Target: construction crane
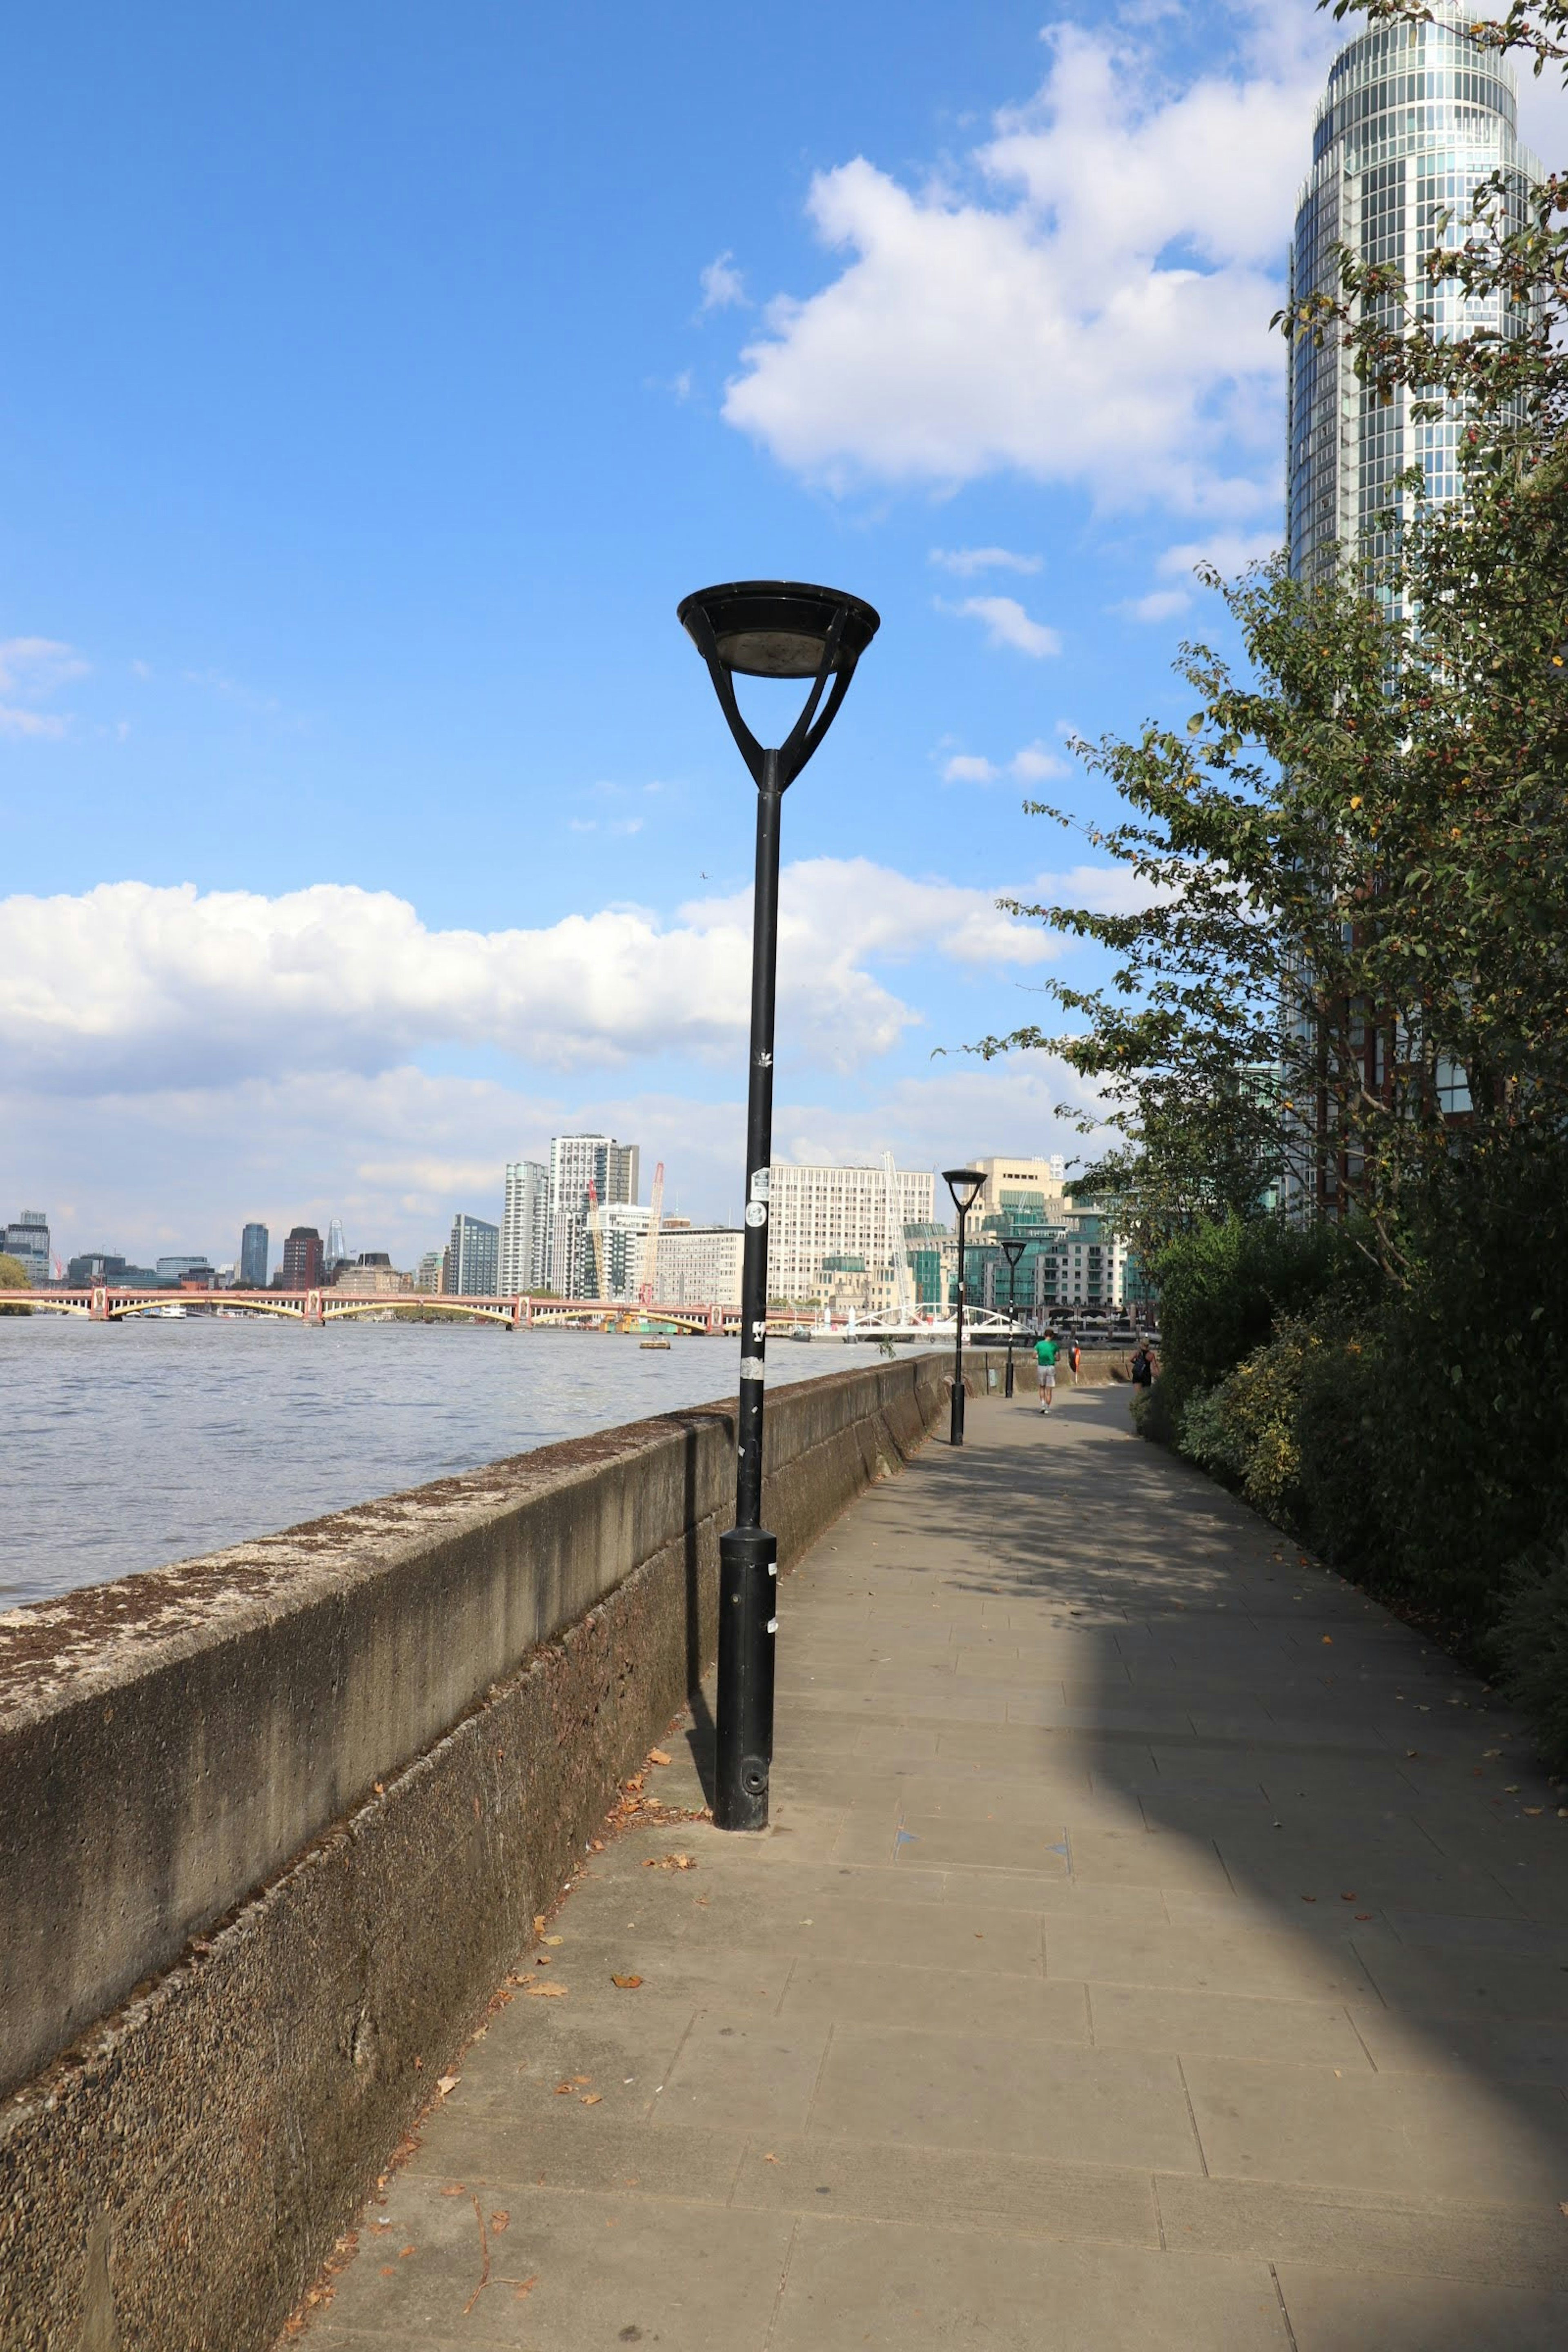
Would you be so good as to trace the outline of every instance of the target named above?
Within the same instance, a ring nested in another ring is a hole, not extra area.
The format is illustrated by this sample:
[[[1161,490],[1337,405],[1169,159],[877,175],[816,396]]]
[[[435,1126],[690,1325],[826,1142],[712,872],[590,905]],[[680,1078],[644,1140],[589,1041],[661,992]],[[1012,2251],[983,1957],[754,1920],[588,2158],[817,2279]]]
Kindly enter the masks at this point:
[[[652,1190],[649,1223],[645,1241],[638,1293],[638,1304],[645,1308],[653,1306],[657,1295],[658,1260],[665,1173],[663,1161],[657,1165]]]
[[[605,1247],[602,1213],[594,1179],[588,1179],[588,1221],[595,1264],[595,1297],[602,1301],[605,1296]]]
[[[886,1184],[886,1211],[896,1294],[897,1321],[901,1325],[914,1321],[914,1286],[905,1243],[902,1205],[893,1152],[889,1150],[882,1155]]]

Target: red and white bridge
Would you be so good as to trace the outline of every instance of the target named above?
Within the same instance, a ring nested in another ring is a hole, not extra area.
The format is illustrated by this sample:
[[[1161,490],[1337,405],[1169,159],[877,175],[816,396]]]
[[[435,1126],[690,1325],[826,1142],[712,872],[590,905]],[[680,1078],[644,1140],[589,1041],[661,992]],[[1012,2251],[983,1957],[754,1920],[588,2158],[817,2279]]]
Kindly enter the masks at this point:
[[[98,1285],[0,1290],[0,1307],[15,1305],[105,1323],[174,1310],[205,1319],[233,1319],[262,1314],[314,1327],[353,1318],[384,1317],[389,1311],[485,1319],[516,1329],[566,1326],[606,1328],[619,1325],[638,1331],[739,1336],[741,1320],[739,1306],[630,1304],[625,1301],[407,1293],[363,1294],[327,1286],[298,1290],[175,1290]],[[785,1331],[795,1327],[796,1318],[784,1314],[769,1318],[770,1330]]]

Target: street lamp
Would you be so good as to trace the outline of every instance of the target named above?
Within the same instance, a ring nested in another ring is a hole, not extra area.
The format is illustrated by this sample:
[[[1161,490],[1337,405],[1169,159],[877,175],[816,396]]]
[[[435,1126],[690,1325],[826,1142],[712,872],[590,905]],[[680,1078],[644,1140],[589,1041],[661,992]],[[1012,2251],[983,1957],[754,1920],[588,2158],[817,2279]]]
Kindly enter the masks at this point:
[[[1005,1392],[1005,1398],[1012,1399],[1015,1392],[1015,1379],[1013,1352],[1016,1309],[1016,1277],[1017,1266],[1025,1253],[1026,1244],[1021,1239],[1013,1238],[1003,1240],[1001,1247],[1009,1267],[1008,1339]]]
[[[762,1525],[768,1244],[781,798],[816,751],[844,699],[857,664],[880,625],[878,612],[858,598],[825,587],[782,582],[748,582],[711,587],[683,599],[677,615],[706,662],[721,709],[758,790],[742,1285],[736,1524],[721,1536],[714,1821],[724,1831],[766,1828],[773,1741],[777,1541]],[[734,676],[812,681],[804,708],[780,748],[764,749],[740,714]]]
[[[983,1172],[972,1170],[944,1171],[944,1177],[957,1210],[958,1230],[955,1354],[950,1423],[950,1443],[956,1447],[964,1443],[964,1398],[963,1363],[965,1226],[967,1215],[986,1182]]]

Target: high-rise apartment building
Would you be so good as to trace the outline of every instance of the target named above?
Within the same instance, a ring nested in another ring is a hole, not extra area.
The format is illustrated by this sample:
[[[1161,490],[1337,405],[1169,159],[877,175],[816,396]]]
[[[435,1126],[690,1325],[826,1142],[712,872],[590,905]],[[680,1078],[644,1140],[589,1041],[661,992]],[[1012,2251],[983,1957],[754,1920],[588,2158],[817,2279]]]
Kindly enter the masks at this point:
[[[319,1230],[312,1227],[292,1228],[285,1241],[281,1273],[282,1287],[289,1290],[316,1288],[321,1286],[323,1275],[324,1251]]]
[[[1350,42],[1334,61],[1315,128],[1311,170],[1300,203],[1291,253],[1290,294],[1293,307],[1318,292],[1340,293],[1334,246],[1344,244],[1368,263],[1393,264],[1405,273],[1413,308],[1455,335],[1503,323],[1499,303],[1467,300],[1456,285],[1430,285],[1421,263],[1437,243],[1462,244],[1473,191],[1500,168],[1509,174],[1514,226],[1523,226],[1528,188],[1542,168],[1518,139],[1516,84],[1504,60],[1468,35],[1471,6],[1433,0],[1433,23],[1379,24]],[[1302,334],[1292,344],[1289,390],[1288,541],[1291,572],[1308,582],[1328,579],[1346,553],[1373,556],[1384,551],[1373,521],[1392,505],[1395,477],[1419,462],[1433,497],[1451,498],[1458,491],[1457,415],[1420,424],[1410,415],[1416,396],[1402,386],[1385,404],[1375,387],[1357,382],[1352,357],[1330,338],[1319,349]]]
[[[494,1297],[498,1291],[500,1228],[487,1221],[460,1213],[454,1219],[446,1255],[446,1288],[452,1294],[464,1297]]]
[[[241,1288],[264,1288],[268,1283],[269,1253],[269,1233],[266,1223],[249,1223],[243,1227],[237,1281]]]
[[[5,1228],[1,1248],[23,1265],[30,1287],[42,1287],[49,1282],[51,1265],[51,1236],[46,1213],[35,1210],[23,1210],[18,1218]]]
[[[898,1205],[898,1226],[892,1217],[889,1174],[883,1167],[791,1166],[775,1163],[770,1172],[768,1290],[773,1297],[807,1303],[823,1296],[825,1273],[854,1272],[865,1277],[868,1305],[877,1303],[892,1288],[895,1256],[906,1226],[932,1223],[935,1179],[931,1172],[895,1171],[892,1181]]]
[[[589,1297],[596,1295],[597,1282],[589,1221],[590,1182],[602,1207],[636,1201],[638,1189],[639,1154],[637,1146],[623,1145],[605,1134],[555,1137],[551,1143],[549,1213],[550,1231],[548,1287],[559,1297]]]
[[[500,1291],[502,1296],[514,1297],[547,1286],[549,1262],[549,1236],[550,1172],[544,1164],[523,1160],[506,1164],[504,1201],[500,1253]]]
[[[331,1279],[340,1266],[350,1262],[342,1224],[340,1219],[334,1217],[330,1222],[324,1255],[327,1274]]]
[[[436,1296],[440,1294],[443,1288],[444,1264],[446,1253],[441,1250],[433,1250],[425,1253],[421,1257],[415,1274],[414,1286],[416,1291],[426,1296]]]
[[[602,1213],[603,1287],[600,1295],[607,1298],[634,1304],[637,1301],[652,1216],[652,1206],[627,1202],[610,1204]]]

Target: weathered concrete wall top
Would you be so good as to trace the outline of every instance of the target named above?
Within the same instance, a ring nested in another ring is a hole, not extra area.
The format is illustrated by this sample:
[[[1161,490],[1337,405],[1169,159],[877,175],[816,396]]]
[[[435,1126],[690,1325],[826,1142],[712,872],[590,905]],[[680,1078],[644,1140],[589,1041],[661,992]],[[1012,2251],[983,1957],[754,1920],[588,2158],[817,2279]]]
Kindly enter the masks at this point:
[[[222,1552],[0,1615],[0,2092],[25,2079],[352,1808],[447,1732],[542,1643],[586,1612],[641,1564],[724,1508],[732,1490],[735,1432],[730,1406],[696,1409],[531,1453]],[[775,1391],[766,1424],[770,1476],[880,1412],[931,1414],[947,1364],[925,1355]]]

